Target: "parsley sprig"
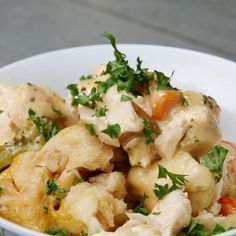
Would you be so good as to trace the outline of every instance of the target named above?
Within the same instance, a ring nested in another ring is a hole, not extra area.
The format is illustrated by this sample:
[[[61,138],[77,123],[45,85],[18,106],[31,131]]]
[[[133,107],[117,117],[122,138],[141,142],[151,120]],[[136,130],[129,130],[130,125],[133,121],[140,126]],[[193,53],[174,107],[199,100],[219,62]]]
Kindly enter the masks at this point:
[[[233,228],[226,229],[222,226],[218,224],[215,225],[215,227],[212,232],[208,232],[204,231],[204,225],[199,223],[197,220],[191,220],[190,224],[188,226],[184,228],[182,232],[184,236],[211,236],[219,234],[233,229]]]
[[[106,116],[106,113],[108,110],[106,106],[102,107],[100,107],[95,109],[95,114],[93,115],[99,118],[100,117]]]
[[[46,186],[47,188],[47,194],[50,195],[50,194],[55,195],[61,193],[66,193],[66,190],[57,185],[54,179],[48,179]]]
[[[96,81],[97,87],[93,87],[90,94],[88,95],[84,93],[80,94],[77,88],[76,84],[71,84],[67,86],[70,91],[73,98],[72,105],[79,105],[88,106],[94,109],[97,101],[102,101],[102,94],[106,93],[107,90],[114,85],[117,85],[118,92],[123,91],[133,94],[134,96],[146,94],[150,93],[151,82],[154,82],[156,90],[172,90],[177,88],[172,87],[170,83],[171,77],[164,75],[164,73],[156,71],[156,70],[152,73],[147,73],[148,69],[142,67],[142,62],[138,56],[135,69],[130,66],[125,54],[118,50],[115,37],[109,32],[104,32],[103,36],[105,36],[110,42],[114,50],[115,60],[107,63],[105,71],[102,72],[103,75],[107,75],[110,77],[104,81]],[[126,97],[122,96],[121,101],[127,101],[130,99],[127,95]],[[90,76],[83,76],[80,80],[90,79]]]
[[[111,137],[113,139],[117,138],[119,135],[121,131],[120,125],[118,124],[108,124],[107,128],[101,131]]]
[[[207,167],[215,176],[217,182],[219,182],[222,177],[223,173],[223,167],[224,161],[228,153],[228,150],[225,148],[221,146],[215,146],[209,150],[207,154],[204,155],[200,161],[200,163]]]
[[[153,137],[154,135],[158,135],[160,133],[155,129],[154,129],[151,123],[146,119],[143,120],[144,127],[143,132],[145,136],[146,140],[145,141],[147,145],[154,142],[154,138]]]
[[[93,124],[85,124],[86,129],[87,129],[92,136],[95,135],[95,131],[94,126]]]
[[[181,189],[184,184],[186,181],[185,177],[186,175],[177,174],[170,172],[165,168],[160,165],[159,164],[159,169],[158,178],[165,178],[165,180],[168,176],[169,178],[172,182],[172,184],[170,187],[169,184],[161,185],[160,185],[156,183],[155,184],[153,191],[158,198],[160,199],[162,198],[171,192],[178,189]]]
[[[35,112],[30,108],[28,111],[29,118],[33,121],[36,126],[38,130],[43,136],[45,140],[46,141],[47,141],[59,132],[60,130],[56,124],[53,121],[46,117],[41,117],[37,116]]]
[[[50,227],[47,231],[46,233],[50,235],[61,236],[67,236],[67,233],[65,229],[60,230],[56,230],[54,227]]]
[[[137,207],[133,209],[133,212],[138,213],[145,215],[148,215],[148,211],[147,208],[144,207],[144,203],[146,200],[147,198],[148,200],[148,194],[147,196],[144,192],[144,195],[141,201],[137,206]]]

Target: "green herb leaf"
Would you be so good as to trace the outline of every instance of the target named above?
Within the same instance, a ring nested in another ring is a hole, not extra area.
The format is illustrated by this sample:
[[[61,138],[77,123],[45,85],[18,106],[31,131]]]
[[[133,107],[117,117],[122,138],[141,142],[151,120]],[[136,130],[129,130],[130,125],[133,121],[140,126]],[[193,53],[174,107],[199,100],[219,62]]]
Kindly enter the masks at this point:
[[[145,201],[148,197],[149,196],[144,193],[143,199],[142,200],[139,205],[135,208],[134,208],[133,212],[143,214],[144,215],[148,215],[148,212],[147,208],[146,208],[143,206]]]
[[[67,236],[67,233],[65,229],[63,229],[59,231],[57,231],[54,227],[50,227],[47,231],[46,233],[50,234],[48,235],[62,236]]]
[[[184,184],[186,181],[185,177],[186,175],[177,174],[170,172],[165,168],[160,165],[159,164],[159,169],[158,178],[165,178],[169,177],[172,182],[172,186],[167,185],[169,184],[161,185],[155,183],[153,191],[158,198],[160,199],[162,198],[171,192],[178,189],[181,189]]]
[[[3,189],[0,185],[0,193],[4,192],[3,191]]]
[[[49,209],[47,209],[49,208],[45,206],[44,208],[43,206],[44,213],[47,214],[48,214]]]
[[[63,116],[63,113],[59,110],[54,107],[52,107],[52,109],[59,117]]]
[[[166,76],[164,73],[156,71],[155,69],[153,75],[156,86],[156,90],[177,90],[176,88],[172,87],[170,83],[171,77]]]
[[[200,141],[195,135],[194,138],[194,143],[200,142]]]
[[[95,109],[95,114],[93,114],[97,117],[101,117],[106,116],[106,113],[108,110],[106,106],[98,108]]]
[[[46,187],[47,187],[47,193],[48,195],[52,194],[53,195],[61,193],[66,193],[66,190],[62,188],[57,185],[54,179],[48,179]]]
[[[228,150],[221,146],[215,146],[209,150],[207,154],[204,155],[200,161],[200,163],[208,168],[209,168],[210,171],[214,173],[215,177],[217,182],[219,182],[222,177],[222,172],[224,161],[228,153]]]
[[[186,97],[181,93],[182,95],[182,105],[186,107],[190,106],[189,105],[189,103]]]
[[[83,231],[80,233],[80,236],[88,236],[88,233],[87,233]]]
[[[66,88],[70,91],[72,98],[72,105],[77,105],[75,101],[75,97],[79,94],[77,86],[77,84],[69,84]]]
[[[153,212],[152,214],[157,216],[161,214],[161,212]]]
[[[35,112],[30,108],[28,111],[29,118],[33,121],[36,126],[38,130],[43,136],[45,140],[46,141],[47,141],[59,132],[60,130],[57,126],[53,121],[46,117],[40,118],[42,117],[37,116]]]
[[[121,101],[128,101],[132,99],[132,97],[126,95],[122,95],[121,97]]]
[[[81,76],[79,80],[81,81],[88,80],[93,78],[92,75],[83,76],[85,75]]]
[[[84,182],[83,178],[79,176],[76,176],[72,184],[74,186],[80,183]]]
[[[119,135],[121,131],[120,125],[118,124],[108,124],[107,128],[101,131],[111,137],[113,139],[117,138]]]
[[[86,129],[87,129],[92,136],[95,135],[95,131],[94,126],[93,124],[85,124]]]
[[[212,232],[208,232],[204,231],[204,225],[200,224],[199,222],[195,220],[191,220],[190,224],[182,230],[185,236],[211,236],[215,235],[231,230],[232,228],[227,229],[227,230],[223,227],[221,225],[217,224]]]
[[[0,115],[3,111],[4,110],[0,110]]]
[[[199,222],[195,220],[191,220],[190,224],[186,227],[183,230],[184,233],[185,231],[186,235],[187,236],[193,236],[197,235],[198,230],[199,231],[202,231],[204,227],[204,225],[197,223]]]
[[[146,119],[143,120],[144,127],[143,132],[145,136],[146,139],[146,143],[147,145],[153,142],[154,142],[153,134],[154,136],[154,134],[158,135],[160,133],[155,129],[154,129],[151,123]]]

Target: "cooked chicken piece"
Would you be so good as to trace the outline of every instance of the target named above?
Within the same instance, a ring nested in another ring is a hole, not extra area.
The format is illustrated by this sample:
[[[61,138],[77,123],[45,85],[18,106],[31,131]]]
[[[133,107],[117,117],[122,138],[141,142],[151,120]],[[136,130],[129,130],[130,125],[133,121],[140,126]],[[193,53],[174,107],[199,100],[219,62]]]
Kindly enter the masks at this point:
[[[215,180],[209,169],[202,165],[197,162],[190,154],[183,152],[178,152],[174,158],[170,159],[166,159],[162,160],[148,168],[133,167],[130,171],[127,180],[127,182],[131,192],[132,193],[140,198],[146,193],[150,197],[145,201],[144,205],[150,210],[153,208],[157,201],[157,197],[155,195],[153,191],[155,183],[163,185],[167,182],[171,187],[172,183],[169,179],[157,179],[159,170],[158,165],[164,166],[167,170],[173,173],[186,175],[186,179],[184,191],[186,191],[191,202],[192,207],[193,211],[193,215],[197,215],[201,211],[210,207],[214,200],[216,193]]]
[[[9,118],[17,130],[18,129],[22,129],[26,122],[28,118],[28,111],[30,107],[35,111],[38,116],[44,116],[56,121],[63,127],[75,123],[77,119],[75,114],[71,114],[69,108],[63,99],[54,92],[48,88],[42,87],[28,83],[29,84],[23,84],[18,86],[14,86],[0,85],[0,108]],[[60,111],[62,114],[58,115],[60,114],[56,111]],[[3,133],[0,137],[3,138]]]
[[[220,216],[214,216],[213,214],[206,212],[208,211],[203,211],[200,215],[194,218],[195,221],[196,219],[199,223],[204,225],[204,230],[206,230],[208,232],[212,232],[217,224],[221,225],[222,226],[226,229],[228,229],[232,227],[236,227],[236,214],[233,214],[226,217]]]
[[[48,141],[38,154],[43,156],[43,157],[40,163],[41,166],[45,166],[52,172],[62,172],[64,169],[69,170],[75,169],[82,168],[86,169],[90,171],[100,170],[105,171],[112,171],[112,165],[110,162],[113,156],[113,152],[112,148],[101,142],[99,140],[96,136],[92,136],[89,132],[85,127],[84,123],[78,123],[77,125],[71,126],[62,130],[55,136]]]
[[[175,235],[184,227],[185,227],[190,223],[191,219],[191,206],[186,194],[179,190],[173,192],[168,195],[155,206],[150,215],[146,216],[142,215],[138,213],[132,213],[128,214],[130,220],[116,231],[108,233],[109,232],[101,232],[92,236],[107,236],[111,235],[118,236],[147,235],[147,236],[151,235],[155,236],[164,235],[166,236]]]
[[[3,217],[11,221],[24,226],[30,228],[34,230],[45,232],[50,225],[50,220],[47,214],[44,213],[45,201],[45,196],[46,184],[47,180],[51,177],[51,175],[47,168],[38,166],[38,160],[35,156],[35,152],[25,152],[25,153],[18,155],[14,160],[10,167],[4,171],[0,175],[0,185],[3,189],[0,199],[0,206],[1,204],[0,215]]]
[[[115,171],[108,174],[105,173],[89,178],[89,182],[94,186],[100,186],[104,187],[105,190],[111,194],[116,198],[121,199],[125,198],[127,194],[126,185],[126,180],[123,174],[119,172]]]
[[[138,117],[132,105],[132,101],[121,101],[122,94],[117,92],[117,86],[112,86],[103,96],[103,102],[98,102],[99,106],[98,108],[106,106],[107,110],[108,109],[105,116],[99,117],[94,116],[95,110],[88,107],[80,105],[78,107],[79,114],[82,121],[86,123],[93,124],[95,128],[96,133],[101,141],[107,144],[118,147],[120,143],[118,138],[122,136],[123,134],[135,132],[136,133],[142,131],[143,127],[142,119]],[[118,137],[113,139],[108,135],[102,132],[109,125],[119,124],[121,130]]]
[[[149,224],[153,227],[158,228],[162,235],[176,235],[181,229],[185,227],[190,223],[191,219],[191,215],[192,211],[190,202],[188,198],[187,199],[187,194],[182,192],[181,190],[177,190],[172,192],[165,197],[153,208],[152,213],[148,216],[149,220]],[[157,213],[157,215],[154,214]]]
[[[187,92],[183,92],[184,97],[186,98],[190,107],[193,106],[199,106],[203,105],[210,109],[212,113],[213,113],[216,118],[218,118],[220,113],[220,108],[216,101],[211,97],[203,94],[201,93],[196,92],[192,91],[185,91]]]
[[[209,148],[215,144],[219,141],[221,137],[221,133],[217,121],[210,110],[204,106],[194,106],[182,111],[175,114],[170,121],[166,122],[159,123],[160,128],[162,132],[155,140],[155,144],[160,153],[163,158],[172,158],[177,150],[181,150],[189,152],[197,158],[209,150]]]
[[[143,135],[139,135],[129,140],[124,144],[122,146],[124,150],[128,153],[130,165],[133,166],[140,166],[145,168],[149,166],[155,159],[156,161],[158,157],[157,152],[155,145],[151,144],[147,145],[145,142],[145,138]]]
[[[61,98],[54,92],[46,88],[34,85],[28,83],[17,86],[0,85],[0,110],[2,111],[0,115],[0,127],[1,131],[0,142],[0,169],[2,169],[9,165],[14,157],[20,153],[29,150],[38,150],[41,148],[45,141],[40,135],[37,129],[29,118],[28,111],[30,107],[35,111],[38,116],[42,116],[50,118],[52,121],[56,122],[58,126],[62,128],[68,125],[75,123],[77,119],[76,114],[71,112],[69,107],[62,98]]]
[[[56,225],[65,229],[69,232],[76,234],[80,231],[88,232],[91,234],[97,233],[103,230],[110,230],[116,226],[115,217],[125,212],[126,204],[121,200],[112,196],[104,187],[98,185],[96,186],[85,182],[76,185],[70,189],[70,191],[62,202],[59,210],[54,213]]]

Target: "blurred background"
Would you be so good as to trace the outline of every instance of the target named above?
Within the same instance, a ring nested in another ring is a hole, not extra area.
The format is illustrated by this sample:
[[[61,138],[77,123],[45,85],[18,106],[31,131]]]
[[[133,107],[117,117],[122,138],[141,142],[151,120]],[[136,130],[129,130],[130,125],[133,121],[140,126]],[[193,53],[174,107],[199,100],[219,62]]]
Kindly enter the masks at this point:
[[[70,47],[95,44],[103,44],[108,42],[101,35],[103,31],[111,31],[117,38],[119,43],[136,43],[155,44],[186,48],[209,53],[227,58],[236,61],[236,0],[0,0],[0,66],[37,54],[53,50]]]

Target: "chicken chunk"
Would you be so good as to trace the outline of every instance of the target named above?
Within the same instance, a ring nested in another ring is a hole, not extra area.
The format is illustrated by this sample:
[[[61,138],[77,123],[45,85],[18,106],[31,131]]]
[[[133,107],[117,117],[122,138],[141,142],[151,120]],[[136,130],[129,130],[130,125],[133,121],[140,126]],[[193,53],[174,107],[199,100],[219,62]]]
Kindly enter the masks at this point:
[[[180,150],[189,152],[197,158],[209,150],[209,148],[215,144],[219,141],[221,137],[221,133],[217,121],[210,110],[204,106],[194,106],[182,111],[175,114],[172,119],[168,122],[159,123],[162,133],[155,139],[155,144],[160,153],[163,158],[172,158],[177,150]]]
[[[102,107],[106,107],[107,111],[105,116],[99,117],[95,116],[95,111],[88,106],[78,105],[78,110],[81,120],[86,123],[93,124],[95,129],[96,133],[101,141],[107,144],[118,147],[120,146],[119,137],[126,133],[133,133],[140,132],[143,128],[142,119],[138,117],[134,109],[131,101],[121,101],[122,94],[118,92],[116,86],[112,86],[106,93],[101,96],[103,101],[97,102],[96,110]],[[104,76],[100,77],[83,81],[78,84],[78,88],[79,92],[85,93],[88,95],[93,87],[97,87],[96,82],[99,81],[104,81]],[[120,132],[118,138],[112,138],[102,131],[107,128],[110,123],[110,125],[119,124],[120,128]]]
[[[14,157],[20,153],[29,150],[39,150],[44,143],[37,129],[29,119],[28,111],[30,107],[35,111],[38,116],[46,117],[57,123],[58,126],[62,128],[68,125],[75,123],[77,120],[76,114],[71,112],[69,107],[62,98],[61,98],[54,92],[49,89],[28,83],[17,86],[0,85],[0,110],[2,111],[0,115],[0,127],[1,131],[0,142],[0,169],[2,169],[9,165]]]

